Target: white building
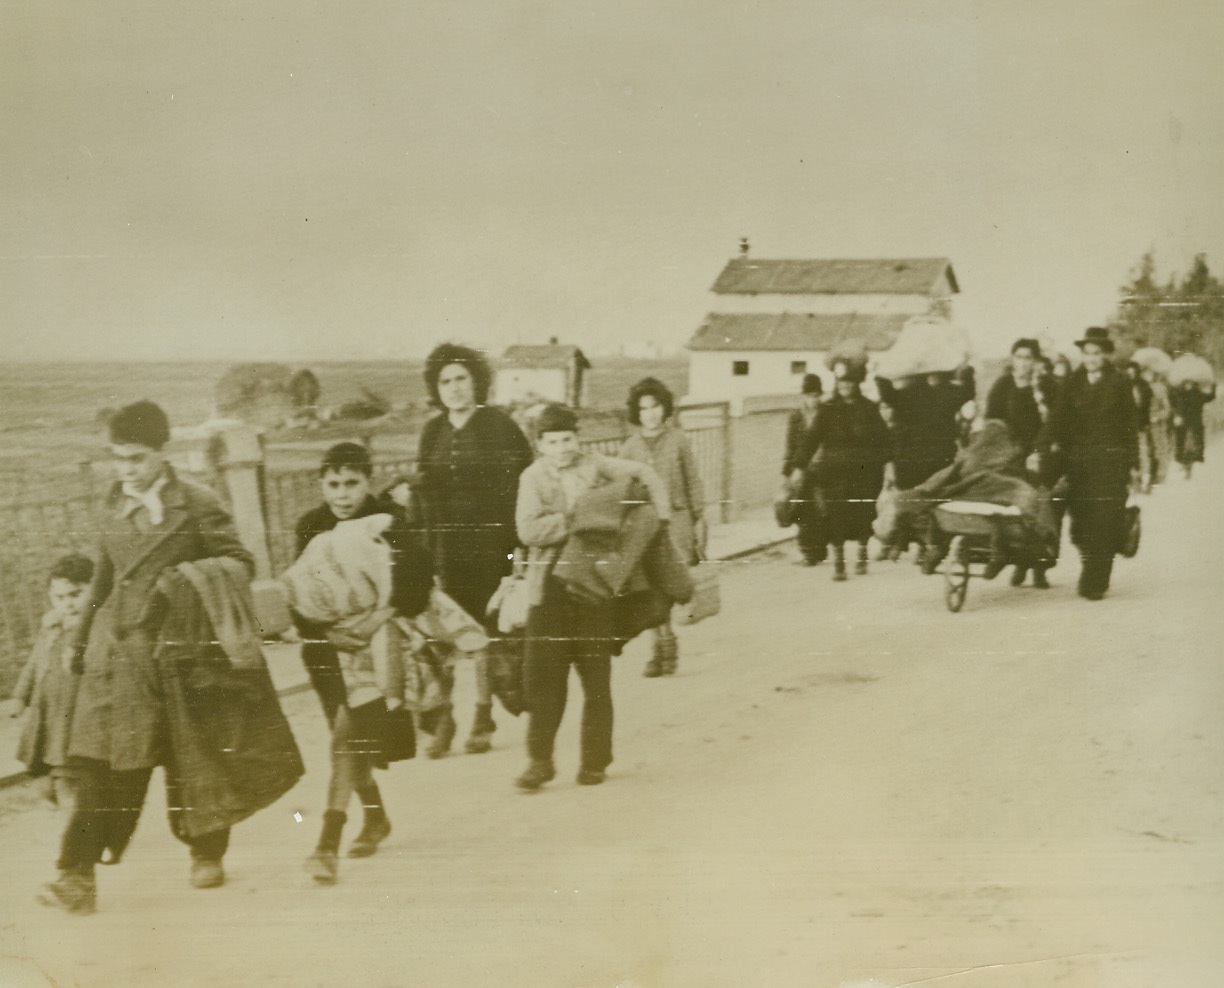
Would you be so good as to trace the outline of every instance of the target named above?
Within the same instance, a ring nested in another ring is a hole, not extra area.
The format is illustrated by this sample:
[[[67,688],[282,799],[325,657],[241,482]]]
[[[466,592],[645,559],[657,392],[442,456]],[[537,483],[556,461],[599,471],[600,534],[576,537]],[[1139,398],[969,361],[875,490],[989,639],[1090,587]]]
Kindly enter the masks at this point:
[[[960,291],[950,261],[945,258],[896,259],[750,260],[743,245],[742,255],[729,261],[712,286],[711,312],[690,340],[689,397],[696,400],[719,400],[756,395],[797,393],[803,373],[819,373],[829,388],[832,377],[824,362],[830,353],[859,344],[871,354],[890,349],[906,320],[915,315],[937,314],[950,317],[952,296]]]
[[[576,345],[559,345],[555,337],[546,345],[515,345],[508,348],[499,362],[494,387],[494,401],[504,405],[520,402],[548,401],[561,403],[577,408],[582,406],[584,387],[584,375],[591,365],[581,350]]]

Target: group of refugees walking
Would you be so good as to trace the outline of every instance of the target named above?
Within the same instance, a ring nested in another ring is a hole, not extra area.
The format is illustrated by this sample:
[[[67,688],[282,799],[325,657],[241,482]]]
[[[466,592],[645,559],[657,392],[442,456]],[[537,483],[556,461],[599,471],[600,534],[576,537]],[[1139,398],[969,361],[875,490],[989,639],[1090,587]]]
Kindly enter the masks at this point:
[[[376,492],[368,449],[341,442],[326,451],[318,471],[320,502],[295,525],[297,560],[280,578],[309,676],[330,730],[330,774],[321,832],[305,869],[319,885],[337,881],[342,834],[354,795],[362,807],[362,826],[346,853],[353,858],[373,855],[392,829],[374,770],[415,755],[417,730],[432,737],[426,755],[444,757],[458,730],[453,704],[455,659],[466,654],[474,671],[476,704],[464,749],[481,754],[492,746],[494,681],[513,680],[528,716],[526,767],[514,782],[529,792],[555,778],[554,744],[566,705],[570,667],[575,668],[584,693],[577,783],[600,785],[613,758],[612,656],[644,630],[653,635],[646,677],[673,675],[680,659],[671,608],[693,594],[688,570],[705,548],[704,498],[691,449],[673,420],[674,397],[660,381],[645,378],[628,395],[628,416],[635,428],[617,457],[586,450],[579,443],[577,414],[561,404],[542,407],[531,426],[535,448],[513,417],[487,403],[491,374],[482,353],[443,343],[425,361],[425,384],[438,411],[421,433],[416,473]],[[20,753],[35,774],[50,773],[68,814],[57,864],[60,876],[39,895],[44,904],[82,915],[96,910],[96,866],[118,863],[135,829],[153,768],[165,767],[172,830],[190,849],[193,887],[219,887],[232,826],[289,791],[305,769],[264,663],[251,586],[254,566],[221,502],[209,489],[176,475],[165,456],[170,424],[159,406],[143,400],[120,410],[109,422],[110,449],[118,480],[108,499],[106,527],[96,561],[73,555],[53,567],[48,590],[52,606],[18,690],[22,706],[31,708]],[[409,666],[429,667],[438,696],[426,715],[407,703]],[[525,616],[509,633],[502,613],[512,596],[526,601]]]
[[[459,731],[453,703],[456,667],[473,668],[476,698],[464,749],[478,755],[493,746],[495,695],[512,714],[528,712],[527,765],[514,781],[523,791],[537,790],[556,777],[555,744],[573,667],[583,690],[577,783],[600,785],[613,758],[612,659],[630,639],[649,631],[652,645],[644,676],[672,676],[681,661],[671,608],[693,595],[690,569],[706,551],[705,495],[669,389],[651,377],[634,385],[626,402],[632,432],[615,457],[584,449],[573,409],[546,404],[525,431],[508,413],[488,404],[491,370],[480,352],[448,342],[430,353],[423,376],[436,413],[420,435],[416,472],[376,491],[370,453],[358,443],[337,443],[324,454],[318,472],[320,503],[297,520],[295,562],[279,579],[302,643],[301,657],[330,729],[330,773],[321,831],[305,870],[322,886],[338,879],[341,840],[355,796],[363,822],[346,854],[373,856],[393,827],[373,771],[415,756],[418,732],[428,736],[427,757],[445,757]],[[57,863],[59,874],[39,898],[74,915],[95,911],[97,866],[119,863],[136,829],[154,767],[165,768],[171,830],[190,849],[190,883],[200,889],[221,886],[231,828],[291,789],[305,769],[267,671],[251,585],[255,565],[216,494],[176,474],[166,456],[170,425],[159,406],[145,400],[120,409],[108,423],[116,478],[96,559],[69,555],[50,569],[49,609],[15,693],[27,715],[18,754],[34,774],[46,775],[67,816]],[[803,563],[818,566],[832,553],[834,581],[847,580],[846,543],[856,548],[854,572],[866,575],[873,531],[894,559],[914,540],[930,573],[948,546],[921,518],[953,492],[977,491],[1024,506],[1045,536],[1014,561],[1013,583],[1047,587],[1065,511],[1083,561],[1077,591],[1089,601],[1103,597],[1125,539],[1128,494],[1161,482],[1173,457],[1189,472],[1203,457],[1203,408],[1214,388],[1170,389],[1152,375],[1114,369],[1109,332],[1091,327],[1077,343],[1083,362],[1073,371],[1042,354],[1036,339],[1018,339],[978,418],[973,376],[947,374],[877,382],[879,402],[865,395],[866,361],[838,359],[827,398],[819,376],[805,376],[801,404],[788,422],[783,473],[796,512]],[[887,485],[897,491],[899,521],[881,533],[876,508]],[[419,702],[424,676],[435,693],[427,707]],[[967,436],[967,420],[985,421]]]
[[[973,378],[962,375],[919,375],[899,380],[877,379],[878,404],[861,395],[866,361],[840,360],[833,363],[835,394],[823,399],[821,378],[810,373],[803,381],[801,406],[789,420],[783,464],[786,493],[792,500],[803,563],[817,566],[833,549],[835,582],[847,579],[844,542],[858,542],[857,573],[868,572],[867,542],[874,529],[885,543],[884,554],[895,559],[914,540],[921,544],[919,561],[927,573],[935,572],[949,547],[933,522],[932,507],[975,489],[983,499],[1024,506],[1033,536],[1031,549],[1015,554],[1012,585],[1021,586],[1031,572],[1034,586],[1048,589],[1047,570],[1055,563],[1064,513],[1070,516],[1070,535],[1083,560],[1077,590],[1087,600],[1101,600],[1108,590],[1115,556],[1124,551],[1130,531],[1128,497],[1162,482],[1174,458],[1188,477],[1204,451],[1203,406],[1215,397],[1214,385],[1186,382],[1169,388],[1159,373],[1131,362],[1124,370],[1113,365],[1114,342],[1104,328],[1091,327],[1076,344],[1083,358],[1074,370],[1065,356],[1048,357],[1035,339],[1021,338],[1013,344],[1008,368],[990,387],[982,416],[977,417]],[[882,532],[876,514],[882,491],[893,488],[901,522],[887,521]],[[1001,546],[984,573],[991,578],[1007,563]],[[977,418],[977,434],[965,435],[963,422]]]

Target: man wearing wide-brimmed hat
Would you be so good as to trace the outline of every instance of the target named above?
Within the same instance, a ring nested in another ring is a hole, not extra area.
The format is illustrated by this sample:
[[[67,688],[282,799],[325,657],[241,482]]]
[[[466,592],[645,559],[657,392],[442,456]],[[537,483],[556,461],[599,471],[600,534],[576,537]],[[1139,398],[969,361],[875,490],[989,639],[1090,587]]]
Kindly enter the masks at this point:
[[[1084,356],[1082,366],[1070,375],[1038,445],[1045,453],[1059,448],[1065,457],[1072,542],[1079,548],[1083,564],[1077,590],[1087,600],[1100,600],[1109,589],[1114,557],[1123,544],[1126,527],[1125,509],[1129,484],[1138,467],[1136,410],[1127,378],[1113,367],[1108,358],[1115,348],[1106,328],[1090,327],[1076,344]]]

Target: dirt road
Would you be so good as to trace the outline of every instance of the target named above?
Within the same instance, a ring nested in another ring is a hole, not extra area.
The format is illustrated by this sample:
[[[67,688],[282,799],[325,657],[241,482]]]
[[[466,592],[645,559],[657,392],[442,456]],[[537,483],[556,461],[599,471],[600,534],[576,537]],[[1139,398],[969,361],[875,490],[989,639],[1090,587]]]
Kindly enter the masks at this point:
[[[510,782],[523,765],[522,726],[502,714],[494,753],[409,763],[382,777],[396,831],[375,859],[343,862],[340,885],[315,889],[299,867],[316,837],[324,780],[324,736],[312,695],[287,700],[311,773],[284,801],[236,829],[224,889],[189,890],[186,852],[168,836],[159,801],[150,806],[124,865],[100,872],[99,914],[80,920],[36,907],[32,891],[50,876],[60,818],[38,806],[0,818],[5,880],[0,891],[0,986],[503,986],[507,988],[851,988],[935,984],[958,988],[1049,986],[1218,988],[1224,981],[1224,611],[1219,590],[1224,528],[1216,519],[1224,477],[1218,458],[1190,484],[1175,482],[1148,502],[1141,556],[1118,566],[1111,596],[1093,605],[1074,597],[1075,559],[1066,557],[1047,592],[974,582],[961,615],[944,611],[939,577],[922,578],[911,564],[873,564],[871,575],[835,586],[826,567],[805,570],[780,551],[723,566],[724,614],[684,633],[679,677],[643,681],[644,645],[634,644],[615,669],[617,759],[604,787],[575,786],[576,711],[571,707],[559,744],[559,779],[537,795],[518,794]]]

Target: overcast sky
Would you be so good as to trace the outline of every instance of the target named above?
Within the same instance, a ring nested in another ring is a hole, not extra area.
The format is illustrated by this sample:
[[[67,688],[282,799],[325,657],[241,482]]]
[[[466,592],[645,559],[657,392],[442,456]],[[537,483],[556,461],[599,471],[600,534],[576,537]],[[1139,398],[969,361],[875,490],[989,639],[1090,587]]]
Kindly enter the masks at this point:
[[[1203,250],[1217,272],[1224,261],[1224,5],[1215,0],[1175,2],[915,2],[855,0],[465,2],[461,3],[111,0],[97,4],[40,0],[0,5],[0,321],[5,359],[313,359],[417,356],[445,337],[492,347],[556,337],[600,351],[618,340],[683,344],[708,310],[708,288],[743,234],[758,257],[949,256],[963,285],[958,315],[986,351],[1034,331],[1065,338],[1110,314],[1128,268],[1151,246],[1166,271]]]

